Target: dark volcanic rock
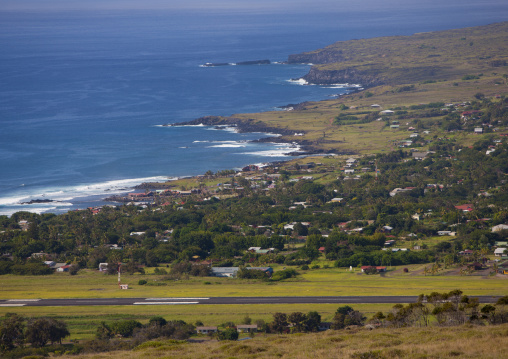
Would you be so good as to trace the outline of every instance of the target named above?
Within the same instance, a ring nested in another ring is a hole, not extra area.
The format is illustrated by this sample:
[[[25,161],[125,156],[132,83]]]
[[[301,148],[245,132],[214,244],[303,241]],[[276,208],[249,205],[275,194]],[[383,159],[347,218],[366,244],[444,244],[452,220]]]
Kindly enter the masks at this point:
[[[210,67],[227,66],[231,64],[228,63],[206,63],[203,65],[202,66],[206,67]]]
[[[234,63],[206,63],[201,66],[206,67],[217,67],[221,66],[238,65],[262,65],[271,64],[271,61],[267,59],[263,60],[256,60],[246,61]]]
[[[323,70],[313,66],[310,70],[308,74],[303,77],[307,82],[315,84],[337,84],[339,83],[360,84],[365,87],[372,87],[384,84],[380,75],[366,74],[354,67],[350,67],[343,70]]]
[[[266,60],[261,60],[247,61],[235,63],[238,65],[260,65],[271,64],[270,60],[264,59]]]
[[[31,204],[35,204],[48,203],[57,202],[57,201],[49,199],[36,199],[28,202],[21,202],[21,204],[26,204],[30,205]]]
[[[289,130],[266,126],[263,122],[253,119],[242,119],[231,117],[210,116],[206,116],[191,121],[165,125],[168,126],[194,126],[198,125],[213,126],[236,127],[239,133],[246,132],[278,133],[276,134],[287,135],[294,134],[295,130]]]

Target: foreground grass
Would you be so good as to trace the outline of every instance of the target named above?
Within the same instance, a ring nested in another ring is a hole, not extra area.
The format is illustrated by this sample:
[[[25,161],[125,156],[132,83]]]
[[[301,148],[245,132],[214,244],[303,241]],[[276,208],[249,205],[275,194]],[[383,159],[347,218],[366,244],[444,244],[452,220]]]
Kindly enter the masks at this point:
[[[448,328],[425,328],[377,329],[370,331],[363,328],[350,330],[332,331],[311,334],[269,335],[258,334],[253,339],[240,342],[220,342],[205,339],[201,342],[193,343],[176,343],[172,341],[155,341],[146,343],[131,351],[123,351],[100,354],[79,355],[78,358],[111,359],[120,358],[124,359],[144,357],[151,358],[290,358],[311,358],[315,359],[344,358],[466,358],[505,358],[508,350],[508,324],[498,326],[479,327],[467,326]],[[76,358],[76,356],[64,356],[61,358]]]
[[[419,274],[424,265],[409,265],[409,273],[403,273],[402,267],[392,267],[384,276],[376,275],[368,276],[357,272],[350,272],[343,268],[334,268],[303,271],[296,269],[302,274],[296,278],[279,282],[266,282],[254,280],[243,280],[227,278],[202,277],[176,281],[172,280],[164,280],[164,276],[150,275],[124,275],[121,283],[129,283],[131,290],[119,290],[116,277],[90,270],[84,270],[74,277],[66,273],[43,276],[26,276],[6,275],[0,276],[0,284],[2,288],[0,299],[47,299],[66,298],[157,297],[188,297],[233,296],[342,296],[371,295],[375,296],[396,295],[417,295],[434,291],[445,292],[459,288],[469,295],[508,295],[507,276],[463,276],[440,274],[433,276],[424,276]],[[151,285],[142,286],[137,284],[140,279],[146,279]]]

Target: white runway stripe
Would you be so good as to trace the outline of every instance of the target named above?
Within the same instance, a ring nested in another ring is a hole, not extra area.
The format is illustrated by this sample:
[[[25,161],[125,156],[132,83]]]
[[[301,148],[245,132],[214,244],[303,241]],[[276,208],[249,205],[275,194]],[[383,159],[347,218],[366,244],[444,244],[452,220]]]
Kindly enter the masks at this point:
[[[177,297],[179,298],[147,298],[144,300],[151,301],[163,301],[168,300],[172,301],[183,300],[207,300],[211,298],[181,298]]]
[[[182,305],[199,304],[199,302],[195,301],[191,302],[136,302],[132,303],[135,305]]]

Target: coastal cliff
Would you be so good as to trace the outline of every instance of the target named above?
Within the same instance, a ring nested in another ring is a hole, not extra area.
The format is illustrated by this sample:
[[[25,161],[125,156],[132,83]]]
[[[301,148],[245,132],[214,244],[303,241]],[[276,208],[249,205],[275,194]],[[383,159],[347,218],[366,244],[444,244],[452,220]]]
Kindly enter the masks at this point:
[[[476,73],[491,71],[495,68],[504,67],[508,62],[508,21],[477,27],[416,34],[409,36],[396,36],[344,41],[338,42],[319,50],[288,56],[288,63],[309,63],[313,64],[308,74],[303,77],[308,83],[316,84],[353,83],[368,87],[383,85],[397,85],[427,81],[437,81],[448,80]]]

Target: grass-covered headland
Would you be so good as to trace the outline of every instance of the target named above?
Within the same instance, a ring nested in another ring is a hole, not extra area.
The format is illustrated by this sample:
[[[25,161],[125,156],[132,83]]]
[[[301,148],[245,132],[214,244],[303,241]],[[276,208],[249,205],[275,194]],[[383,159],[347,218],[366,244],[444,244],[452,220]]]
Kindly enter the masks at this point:
[[[167,182],[141,185],[138,192],[115,198],[113,205],[70,212],[60,215],[22,212],[0,217],[0,271],[1,299],[140,297],[367,295],[429,295],[418,302],[392,308],[385,305],[361,305],[342,313],[328,305],[206,306],[178,308],[80,308],[81,315],[64,308],[1,307],[0,335],[2,356],[41,355],[131,349],[117,354],[89,354],[95,357],[135,356],[194,357],[325,358],[332,352],[346,358],[503,357],[507,349],[506,302],[483,306],[453,290],[459,289],[470,295],[508,296],[508,204],[508,79],[507,52],[508,22],[482,27],[398,37],[341,42],[316,52],[290,57],[290,62],[312,62],[316,64],[306,78],[317,83],[361,82],[367,89],[330,100],[294,105],[280,111],[200,119],[210,124],[235,124],[245,130],[268,130],[281,133],[280,141],[298,142],[311,156],[261,167],[253,166]],[[206,336],[194,337],[195,325],[217,326],[224,332],[249,316],[263,332],[242,343],[217,341]],[[308,334],[316,317],[333,324],[334,330]],[[122,283],[129,283],[129,290],[118,289],[117,270],[121,262]],[[218,267],[233,278],[214,277]],[[66,348],[48,346],[63,337]],[[37,338],[39,332],[52,333],[53,337]],[[287,324],[272,324],[286,315]]]

